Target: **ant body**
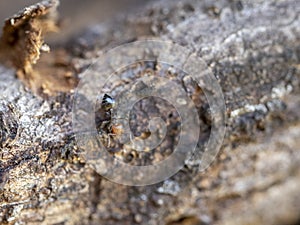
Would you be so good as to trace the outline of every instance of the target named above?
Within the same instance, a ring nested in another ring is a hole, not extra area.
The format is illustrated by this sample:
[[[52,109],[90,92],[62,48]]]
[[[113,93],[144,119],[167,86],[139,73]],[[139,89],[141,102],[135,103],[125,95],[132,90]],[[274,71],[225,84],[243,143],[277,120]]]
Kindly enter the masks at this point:
[[[107,141],[107,146],[110,147],[110,142],[111,136],[114,136],[122,134],[123,130],[122,129],[119,125],[116,125],[112,124],[112,112],[115,105],[115,101],[112,97],[105,93],[100,106],[101,107],[97,107],[95,114],[95,118],[96,126],[98,131],[101,136],[106,137]]]

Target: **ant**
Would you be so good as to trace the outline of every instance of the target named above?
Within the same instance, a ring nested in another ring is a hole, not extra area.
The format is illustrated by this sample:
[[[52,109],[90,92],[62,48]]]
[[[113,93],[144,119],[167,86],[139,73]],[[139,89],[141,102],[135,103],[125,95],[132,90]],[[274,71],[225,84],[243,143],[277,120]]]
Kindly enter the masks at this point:
[[[112,136],[116,136],[121,134],[124,132],[123,131],[120,125],[116,125],[112,124],[112,113],[115,106],[115,99],[108,95],[109,94],[104,94],[100,107],[97,107],[95,113],[95,120],[97,129],[100,135],[105,136],[108,141],[107,146],[110,147],[110,140]]]

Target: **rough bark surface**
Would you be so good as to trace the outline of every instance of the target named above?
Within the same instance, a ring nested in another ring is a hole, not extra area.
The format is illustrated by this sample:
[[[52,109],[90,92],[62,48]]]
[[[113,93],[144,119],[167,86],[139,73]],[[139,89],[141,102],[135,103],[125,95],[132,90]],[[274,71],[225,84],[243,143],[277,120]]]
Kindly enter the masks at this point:
[[[166,40],[171,40],[193,50],[206,61],[221,85],[225,98],[227,110],[227,133],[221,152],[211,167],[203,173],[188,165],[174,176],[161,183],[145,187],[131,187],[115,184],[103,178],[95,172],[80,158],[72,134],[72,92],[60,93],[53,97],[42,97],[35,95],[15,77],[15,71],[4,66],[0,67],[0,221],[4,224],[172,224],[297,224],[300,220],[300,113],[300,4],[293,0],[279,1],[236,1],[232,0],[216,1],[179,1],[163,0],[149,6],[137,15],[128,16],[111,24],[102,24],[89,29],[79,37],[75,37],[68,47],[76,71],[81,71],[106,49],[146,36],[157,37]]]

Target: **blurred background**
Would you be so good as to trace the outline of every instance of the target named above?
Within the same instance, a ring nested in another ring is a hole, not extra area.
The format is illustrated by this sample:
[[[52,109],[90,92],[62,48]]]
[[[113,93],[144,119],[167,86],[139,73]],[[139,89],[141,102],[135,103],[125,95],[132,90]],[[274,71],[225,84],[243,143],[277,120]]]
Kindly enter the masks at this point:
[[[132,13],[145,5],[149,2],[155,0],[61,0],[59,8],[58,7],[60,17],[63,21],[64,24],[63,31],[64,29],[63,36],[59,35],[59,39],[56,41],[60,41],[60,39],[66,39],[73,35],[73,34],[82,30],[87,26],[102,22],[109,21],[117,16]],[[39,2],[39,0],[15,0],[5,1],[1,0],[0,3],[0,10],[1,32],[2,34],[2,28],[4,19],[9,17],[16,13],[25,7],[33,4]]]

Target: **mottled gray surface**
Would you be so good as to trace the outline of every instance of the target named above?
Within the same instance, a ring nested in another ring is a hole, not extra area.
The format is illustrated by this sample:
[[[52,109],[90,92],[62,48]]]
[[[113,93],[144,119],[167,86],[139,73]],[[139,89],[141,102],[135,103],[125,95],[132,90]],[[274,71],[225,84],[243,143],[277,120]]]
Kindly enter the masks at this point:
[[[62,94],[57,97],[45,99],[32,95],[14,76],[14,71],[0,67],[1,112],[5,113],[5,123],[1,118],[0,187],[0,220],[5,223],[32,224],[184,224],[297,224],[300,219],[299,191],[300,179],[299,136],[300,132],[299,115],[300,110],[299,93],[300,30],[299,5],[296,1],[199,1],[167,1],[159,2],[124,20],[116,26],[108,25],[100,25],[69,45],[77,59],[77,67],[82,68],[90,63],[92,58],[102,50],[144,35],[148,35],[174,41],[194,50],[204,58],[213,71],[223,89],[227,107],[228,123],[227,135],[222,150],[214,164],[204,173],[199,173],[193,168],[187,167],[171,178],[159,184],[145,187],[127,187],[112,183],[93,172],[78,155],[71,134],[71,120],[72,94]],[[17,135],[9,135],[13,127],[17,127]],[[90,46],[85,45],[92,42]]]

